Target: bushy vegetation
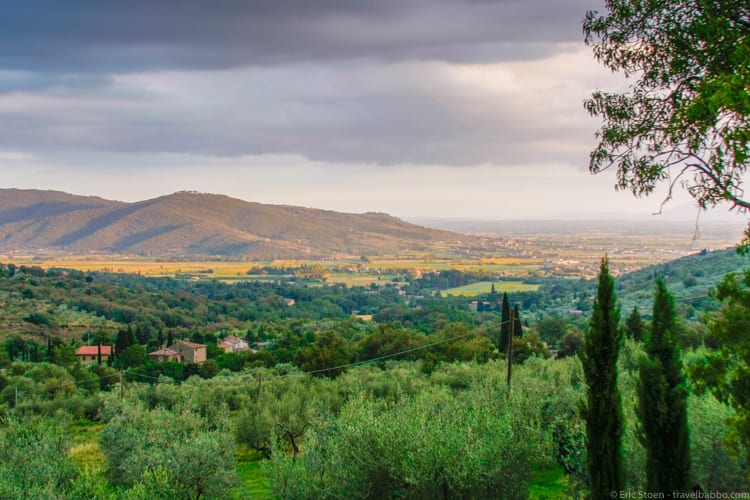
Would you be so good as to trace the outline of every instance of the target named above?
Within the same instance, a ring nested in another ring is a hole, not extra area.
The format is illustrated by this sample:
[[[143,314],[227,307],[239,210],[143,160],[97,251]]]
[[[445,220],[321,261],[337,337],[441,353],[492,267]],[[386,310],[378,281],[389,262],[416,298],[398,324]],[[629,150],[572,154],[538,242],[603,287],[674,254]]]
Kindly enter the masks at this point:
[[[243,285],[143,279],[136,276],[81,274],[5,267],[0,283],[7,304],[38,307],[51,321],[28,323],[56,340],[37,342],[33,334],[8,336],[0,352],[0,455],[27,459],[3,461],[1,495],[15,497],[22,491],[44,498],[241,498],[249,479],[268,486],[266,492],[282,498],[333,498],[350,497],[523,498],[541,488],[540,477],[552,477],[555,490],[575,497],[591,491],[584,406],[589,391],[580,357],[595,322],[552,314],[528,321],[531,311],[521,308],[520,335],[514,341],[513,387],[506,387],[506,353],[498,349],[504,323],[501,295],[488,293],[489,310],[471,312],[466,299],[428,295],[420,299],[411,298],[392,285],[376,289],[356,289],[271,282]],[[735,297],[713,312],[707,328],[696,325],[675,308],[680,320],[669,337],[682,345],[691,462],[688,477],[708,490],[734,491],[750,488],[741,431],[747,418],[737,396],[742,396],[740,357],[720,364],[727,351],[715,350],[705,331],[724,342],[744,316],[744,284],[727,281],[719,289],[718,298]],[[624,322],[615,333],[620,350],[616,384],[622,398],[622,468],[625,487],[645,489],[649,461],[639,394],[643,365],[654,330],[649,313],[639,319],[640,336],[630,333],[636,321]],[[96,314],[114,314],[116,307],[136,310],[135,320],[122,324],[110,317],[114,331],[92,328],[79,338],[54,338],[62,306],[87,316],[93,313],[65,305],[66,298],[107,305]],[[207,343],[209,361],[200,365],[148,361],[143,358],[150,346],[168,343],[178,337]],[[118,356],[111,362],[83,364],[73,355],[76,343],[103,341],[117,345]],[[256,352],[223,353],[215,343],[230,332],[253,343],[268,342]],[[349,316],[350,300],[375,313],[371,322]],[[509,294],[509,304],[522,303],[525,294]],[[183,325],[168,328],[168,316]],[[294,306],[283,303],[286,296],[295,297]],[[307,307],[317,312],[304,318]],[[696,337],[704,342],[681,342]]]
[[[40,404],[37,413],[17,413],[4,402],[6,416],[0,435],[3,456],[22,456],[26,458],[2,462],[8,470],[2,487],[10,493],[31,486],[46,497],[74,497],[94,473],[101,487],[88,492],[87,498],[145,498],[146,491],[157,498],[225,498],[239,491],[235,452],[244,449],[257,450],[252,460],[266,458],[264,470],[276,495],[283,498],[309,498],[355,496],[466,498],[525,498],[538,470],[562,470],[566,479],[560,486],[572,494],[587,489],[585,431],[579,408],[586,390],[580,361],[573,357],[562,360],[532,358],[515,371],[512,392],[504,385],[505,361],[442,363],[426,374],[422,361],[390,361],[381,367],[370,365],[354,368],[334,380],[306,375],[287,365],[235,374],[226,371],[207,381],[196,376],[178,385],[167,379],[150,383],[135,382],[103,392],[75,386],[71,395],[82,406],[95,399],[97,411],[86,417],[72,405],[55,409]],[[744,454],[737,456],[725,442],[729,431],[725,419],[734,412],[707,392],[689,396],[692,465],[691,476],[708,489],[733,490],[749,487]],[[620,363],[626,433],[623,442],[627,486],[645,488],[645,452],[637,431],[637,361],[644,355],[639,343],[626,341]],[[95,422],[101,429],[96,446],[103,454],[94,472],[70,459],[71,443],[64,432],[76,422]],[[61,373],[47,370],[35,373],[43,387]],[[30,374],[28,367],[46,364],[13,363],[12,371]],[[694,360],[703,358],[703,352],[689,353]]]

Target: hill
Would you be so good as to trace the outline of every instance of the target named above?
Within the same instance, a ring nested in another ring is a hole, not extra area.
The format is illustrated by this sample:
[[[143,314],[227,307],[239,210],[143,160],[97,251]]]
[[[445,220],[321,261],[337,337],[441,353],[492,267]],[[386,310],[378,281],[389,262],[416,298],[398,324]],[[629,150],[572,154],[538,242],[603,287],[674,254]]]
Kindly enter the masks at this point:
[[[392,253],[407,250],[425,250],[486,245],[485,240],[447,231],[424,228],[381,213],[348,214],[331,211],[282,205],[269,205],[247,202],[222,195],[182,192],[134,203],[126,203],[53,191],[0,189],[0,252],[135,254],[162,257],[190,257],[211,256],[254,258],[329,258],[344,255]]]
[[[636,305],[644,317],[650,318],[656,277],[664,279],[675,299],[678,312],[682,318],[698,321],[704,312],[715,309],[720,304],[709,296],[709,291],[715,287],[727,273],[739,273],[750,266],[750,260],[746,257],[738,255],[735,249],[726,249],[711,252],[703,251],[670,261],[646,267],[642,269],[616,276],[615,281],[616,295],[624,319]],[[550,279],[542,281],[542,285],[537,293],[528,295],[527,302],[533,302],[540,316],[552,316],[567,317],[571,312],[581,310],[586,317],[590,312],[596,290],[597,280]]]

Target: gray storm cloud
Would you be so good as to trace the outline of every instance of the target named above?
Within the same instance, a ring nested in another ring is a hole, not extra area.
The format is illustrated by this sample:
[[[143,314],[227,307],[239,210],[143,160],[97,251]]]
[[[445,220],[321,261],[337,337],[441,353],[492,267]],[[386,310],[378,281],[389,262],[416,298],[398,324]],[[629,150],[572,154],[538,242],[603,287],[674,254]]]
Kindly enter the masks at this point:
[[[9,0],[0,9],[0,150],[159,152],[225,155],[295,154],[318,161],[389,165],[402,163],[460,165],[563,161],[579,163],[585,159],[585,145],[595,125],[582,120],[581,102],[594,78],[588,68],[567,68],[591,57],[564,62],[573,44],[580,44],[580,20],[590,3],[578,0],[510,1],[473,0],[353,1],[146,1],[114,2]]]
[[[275,1],[221,0],[214,2],[199,0],[133,0],[126,2],[96,2],[81,0],[6,0],[0,8],[0,66],[9,69],[76,72],[95,71],[118,72],[169,69],[209,69],[264,64],[360,58],[449,60],[455,62],[528,57],[523,43],[550,43],[579,41],[581,17],[593,2],[582,0],[408,0],[287,0]],[[493,51],[491,45],[513,43],[514,49]]]

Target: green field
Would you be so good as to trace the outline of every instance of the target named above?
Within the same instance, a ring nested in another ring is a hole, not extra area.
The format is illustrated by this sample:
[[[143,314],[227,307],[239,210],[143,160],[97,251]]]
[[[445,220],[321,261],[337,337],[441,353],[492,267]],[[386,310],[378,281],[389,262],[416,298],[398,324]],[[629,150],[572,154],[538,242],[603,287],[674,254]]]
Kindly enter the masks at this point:
[[[540,285],[536,284],[528,284],[518,281],[503,281],[497,282],[487,281],[483,281],[467,285],[445,290],[441,293],[444,296],[452,295],[457,296],[474,296],[491,292],[492,286],[494,284],[496,292],[505,292],[509,293],[514,292],[537,291]]]

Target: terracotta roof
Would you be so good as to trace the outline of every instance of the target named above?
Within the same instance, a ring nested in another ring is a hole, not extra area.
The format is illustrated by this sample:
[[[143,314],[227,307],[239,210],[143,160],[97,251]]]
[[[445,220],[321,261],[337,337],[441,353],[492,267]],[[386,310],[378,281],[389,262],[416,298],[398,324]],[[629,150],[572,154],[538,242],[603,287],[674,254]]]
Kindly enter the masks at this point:
[[[98,355],[98,346],[80,346],[76,351],[76,355]],[[112,347],[108,345],[101,345],[101,355],[111,355]]]

